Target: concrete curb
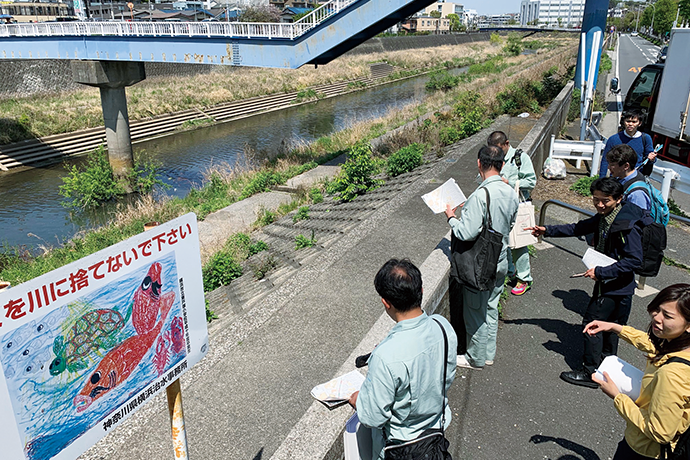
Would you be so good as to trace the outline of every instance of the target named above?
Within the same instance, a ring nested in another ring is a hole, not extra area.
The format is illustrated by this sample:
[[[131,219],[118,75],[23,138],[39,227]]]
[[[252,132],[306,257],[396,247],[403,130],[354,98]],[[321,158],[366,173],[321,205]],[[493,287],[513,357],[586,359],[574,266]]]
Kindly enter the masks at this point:
[[[306,458],[330,460],[340,459],[343,455],[342,436],[346,422],[354,412],[349,405],[330,410],[318,401],[314,401],[304,415],[294,427],[279,448],[270,459],[275,460],[301,460]],[[448,289],[448,278],[450,267],[449,257],[450,251],[450,232],[440,242],[419,268],[422,274],[424,294],[422,308],[430,315],[448,309],[447,295]],[[342,375],[355,369],[354,361],[356,357],[368,353],[383,339],[394,324],[385,311],[339,369],[335,376]]]

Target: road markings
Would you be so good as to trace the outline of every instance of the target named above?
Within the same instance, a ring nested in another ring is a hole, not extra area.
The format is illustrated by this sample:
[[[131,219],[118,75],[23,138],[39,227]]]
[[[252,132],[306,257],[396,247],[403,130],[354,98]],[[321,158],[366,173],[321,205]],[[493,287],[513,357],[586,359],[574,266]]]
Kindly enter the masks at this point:
[[[632,72],[637,73],[643,68],[641,67],[630,67],[632,68],[628,69],[628,72]]]

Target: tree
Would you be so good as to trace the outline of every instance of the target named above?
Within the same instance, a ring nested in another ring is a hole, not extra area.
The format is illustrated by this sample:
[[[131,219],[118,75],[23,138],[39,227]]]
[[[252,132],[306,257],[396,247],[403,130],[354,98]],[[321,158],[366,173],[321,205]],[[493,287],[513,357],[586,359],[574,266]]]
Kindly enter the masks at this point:
[[[447,15],[447,17],[450,21],[450,30],[453,32],[459,32],[464,31],[465,27],[464,26],[461,22],[459,16],[456,14],[452,13]]]
[[[677,3],[671,0],[659,0],[655,3],[656,7],[656,13],[654,19],[654,27],[656,35],[663,35],[670,31],[676,16],[677,8]]]
[[[281,11],[276,7],[272,5],[259,5],[257,6],[247,6],[238,17],[238,22],[280,22],[280,17]]]
[[[430,12],[429,16],[435,18],[441,18],[441,12],[434,10]]]
[[[683,22],[685,23],[690,22],[690,0],[680,0],[679,5],[678,3],[679,7],[680,10],[679,15]],[[679,18],[679,22],[681,21]]]
[[[557,20],[559,28],[562,27],[562,18],[560,17],[558,17]]]

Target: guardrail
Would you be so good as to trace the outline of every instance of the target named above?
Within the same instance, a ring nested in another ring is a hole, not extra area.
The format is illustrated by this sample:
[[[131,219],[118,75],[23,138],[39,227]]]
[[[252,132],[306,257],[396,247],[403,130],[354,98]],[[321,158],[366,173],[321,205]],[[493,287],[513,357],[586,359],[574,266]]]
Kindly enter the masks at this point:
[[[176,23],[156,22],[72,22],[5,24],[0,25],[0,37],[48,37],[71,36],[118,36],[125,37],[148,36],[224,37],[241,38],[296,39],[358,0],[332,0],[315,9],[294,23],[252,23],[230,22],[180,22]]]

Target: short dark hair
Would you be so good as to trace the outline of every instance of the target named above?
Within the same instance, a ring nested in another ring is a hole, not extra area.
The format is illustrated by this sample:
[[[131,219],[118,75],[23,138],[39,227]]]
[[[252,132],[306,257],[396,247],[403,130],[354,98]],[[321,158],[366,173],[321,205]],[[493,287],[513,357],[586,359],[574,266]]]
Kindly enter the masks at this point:
[[[690,284],[684,284],[680,283],[669,286],[660,291],[648,306],[647,310],[650,314],[658,312],[662,304],[675,301],[679,312],[686,322],[690,322]],[[669,341],[654,336],[651,322],[648,329],[648,334],[651,341],[655,346],[657,353],[651,360],[655,362],[662,358],[666,354],[682,350],[690,346],[690,333],[684,332],[678,337]]]
[[[642,126],[644,123],[644,119],[645,115],[639,110],[635,109],[630,109],[623,112],[621,116],[620,121],[621,128],[624,128],[624,121],[631,118],[637,118]]]
[[[394,306],[396,310],[403,312],[408,311],[421,306],[422,298],[422,279],[420,270],[408,259],[397,259],[393,258],[384,264],[375,276],[374,285],[379,296]]]
[[[493,131],[489,136],[487,142],[488,145],[498,146],[500,145],[504,145],[508,139],[505,133],[501,131]]]
[[[503,166],[504,158],[504,152],[498,146],[492,145],[488,145],[481,148],[478,153],[478,157],[480,164],[480,168],[483,172],[493,168],[500,172]]]
[[[633,148],[626,144],[621,144],[614,147],[607,153],[606,157],[609,163],[615,163],[623,167],[626,163],[630,165],[630,170],[634,169],[637,163],[638,158],[636,153]]]
[[[590,187],[590,191],[592,194],[596,191],[601,191],[605,196],[610,196],[615,199],[619,198],[623,195],[624,189],[623,185],[619,181],[612,177],[602,177],[604,178],[599,178],[592,182]]]

